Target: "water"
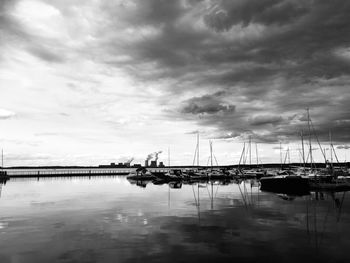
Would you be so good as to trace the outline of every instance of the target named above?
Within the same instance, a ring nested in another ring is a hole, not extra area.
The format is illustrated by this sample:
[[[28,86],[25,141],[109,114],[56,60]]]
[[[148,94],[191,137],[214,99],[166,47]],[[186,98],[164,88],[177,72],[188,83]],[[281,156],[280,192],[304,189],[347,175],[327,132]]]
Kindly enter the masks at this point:
[[[84,178],[12,179],[2,186],[0,202],[0,262],[125,262],[216,262],[220,261],[255,262],[259,260],[265,262],[290,262],[307,261],[330,262],[349,262],[350,226],[349,193],[324,194],[318,193],[300,197],[292,197],[263,192],[251,181],[225,185],[213,184],[178,185],[182,188],[171,188],[167,185],[154,185],[150,182],[144,187],[129,183],[125,177],[94,177]]]

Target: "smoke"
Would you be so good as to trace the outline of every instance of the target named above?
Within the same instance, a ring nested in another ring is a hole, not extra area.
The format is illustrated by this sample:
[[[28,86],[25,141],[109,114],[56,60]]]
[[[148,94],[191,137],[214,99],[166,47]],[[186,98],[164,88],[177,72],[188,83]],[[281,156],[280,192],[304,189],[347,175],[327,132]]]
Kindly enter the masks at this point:
[[[153,158],[155,158],[155,161],[157,161],[159,157],[157,156],[163,152],[161,151],[157,151],[159,152],[156,152],[148,154],[147,159],[146,157],[146,161],[148,161],[152,159]]]
[[[133,157],[127,161],[127,163],[131,163],[134,159],[134,157]]]
[[[148,155],[146,159],[146,161],[148,161],[152,159],[154,154],[155,153],[152,153],[148,154]]]
[[[159,160],[158,159],[158,155],[162,153],[162,151],[159,151],[154,153],[155,157],[155,161]]]

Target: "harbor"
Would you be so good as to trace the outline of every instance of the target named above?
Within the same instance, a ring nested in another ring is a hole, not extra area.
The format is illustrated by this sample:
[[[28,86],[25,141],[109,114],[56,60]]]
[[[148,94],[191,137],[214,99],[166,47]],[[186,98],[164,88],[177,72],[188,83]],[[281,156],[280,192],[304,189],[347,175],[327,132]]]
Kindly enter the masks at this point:
[[[332,176],[332,172],[327,167],[314,169],[312,174],[303,168],[293,165],[285,166],[283,171],[276,165],[268,165],[270,168],[264,168],[248,165],[244,166],[198,167],[196,166],[168,167],[111,168],[104,167],[102,168],[95,167],[75,168],[51,168],[47,167],[43,168],[12,168],[2,169],[2,174],[0,174],[1,183],[5,183],[9,180],[17,178],[37,178],[37,179],[49,177],[92,177],[101,176],[105,177],[112,176],[124,176],[126,179],[137,182],[150,181],[159,184],[173,182],[189,182],[193,183],[200,182],[209,182],[213,181],[230,182],[240,180],[255,179],[262,190],[285,194],[290,194],[307,193],[312,190],[336,191],[346,191],[350,190],[350,174],[345,163],[338,169],[337,176]]]
[[[300,262],[337,263],[350,262],[350,102],[350,1],[246,0],[124,0],[107,1],[85,0],[0,0],[0,263],[164,263],[204,263],[231,262],[248,263],[295,263]]]

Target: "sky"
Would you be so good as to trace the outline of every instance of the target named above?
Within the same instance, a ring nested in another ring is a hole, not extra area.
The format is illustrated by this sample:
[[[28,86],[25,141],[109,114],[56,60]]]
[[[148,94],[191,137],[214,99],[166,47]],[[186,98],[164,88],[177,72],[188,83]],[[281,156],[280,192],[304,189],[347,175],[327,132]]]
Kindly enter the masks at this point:
[[[29,165],[93,165],[123,162],[135,157],[135,163],[143,163],[148,154],[160,151],[159,160],[173,165],[192,164],[198,131],[200,136],[200,164],[207,165],[209,154],[209,140],[212,140],[214,154],[219,164],[238,164],[244,143],[251,141],[252,163],[256,163],[256,151],[259,163],[279,162],[284,161],[288,147],[291,161],[301,162],[301,131],[306,142],[309,137],[307,107],[310,111],[313,155],[316,161],[324,161],[315,136],[326,153],[326,159],[330,158],[330,134],[339,161],[344,161],[350,154],[350,91],[350,2],[345,0],[132,0],[0,0],[0,148],[4,149],[4,166]]]

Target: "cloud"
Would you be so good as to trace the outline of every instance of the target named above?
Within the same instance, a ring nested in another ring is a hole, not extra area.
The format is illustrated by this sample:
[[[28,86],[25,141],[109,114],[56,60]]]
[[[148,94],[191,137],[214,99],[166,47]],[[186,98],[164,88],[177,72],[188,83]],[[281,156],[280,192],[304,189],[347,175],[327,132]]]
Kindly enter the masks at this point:
[[[51,159],[52,157],[51,155],[40,153],[36,153],[38,154],[29,154],[31,155],[23,154],[7,154],[6,156],[6,160],[9,161],[15,161],[19,163],[23,162],[24,161],[37,161],[44,160],[46,161]]]
[[[275,125],[282,122],[283,120],[284,119],[280,116],[268,115],[259,115],[252,118],[251,117],[250,124],[254,126],[266,125],[270,124]]]
[[[62,54],[56,53],[49,49],[42,46],[30,46],[29,48],[28,46],[28,51],[33,55],[43,60],[48,62],[59,63],[64,62],[64,55]]]
[[[4,109],[0,109],[0,120],[8,119],[13,118],[16,114],[14,112]]]
[[[340,145],[335,148],[339,149],[350,149],[350,146],[348,145]]]
[[[204,20],[207,25],[217,31],[228,31],[235,25],[241,25],[242,27],[246,27],[252,23],[256,23],[266,25],[271,25],[275,24],[280,25],[291,23],[301,18],[308,11],[310,5],[309,1],[299,2],[301,1],[261,0],[237,0],[235,1],[223,0],[213,1],[213,5],[205,15]]]
[[[198,134],[200,132],[197,130],[193,130],[195,131],[191,131],[184,133],[190,135],[194,134]]]
[[[222,139],[224,140],[229,139],[233,139],[238,137],[242,135],[241,134],[233,132],[229,132],[225,134],[221,134],[219,135],[213,136],[213,139]]]
[[[0,29],[3,36],[0,45],[12,46],[23,50],[56,68],[66,66],[72,77],[78,78],[77,73],[67,66],[75,61],[84,61],[83,65],[96,65],[104,69],[102,75],[112,75],[116,72],[121,72],[131,78],[134,86],[142,86],[135,93],[138,98],[147,98],[159,106],[159,119],[191,121],[199,125],[190,129],[216,129],[215,136],[224,137],[230,134],[244,139],[248,134],[258,141],[269,143],[292,140],[300,140],[300,132],[307,134],[308,129],[305,109],[309,106],[314,132],[321,141],[328,141],[330,130],[335,143],[345,144],[350,141],[349,95],[348,88],[350,81],[350,17],[350,3],[346,0],[323,1],[271,0],[235,0],[189,1],[132,0],[128,1],[93,1],[73,2],[51,1],[50,5],[55,11],[52,16],[47,36],[41,29],[33,30],[37,24],[25,24],[15,13],[18,1],[2,1],[0,5],[1,15]],[[80,84],[66,80],[69,86],[84,93],[85,89]],[[102,77],[97,88],[99,92],[104,88]],[[157,90],[155,98],[150,91]]]
[[[192,114],[196,115],[201,114],[214,114],[234,112],[235,108],[235,105],[231,105],[226,103],[222,100],[219,98],[224,94],[221,92],[217,92],[217,93],[209,95],[204,95],[200,97],[196,97],[183,101],[181,107],[180,112],[184,114]]]

